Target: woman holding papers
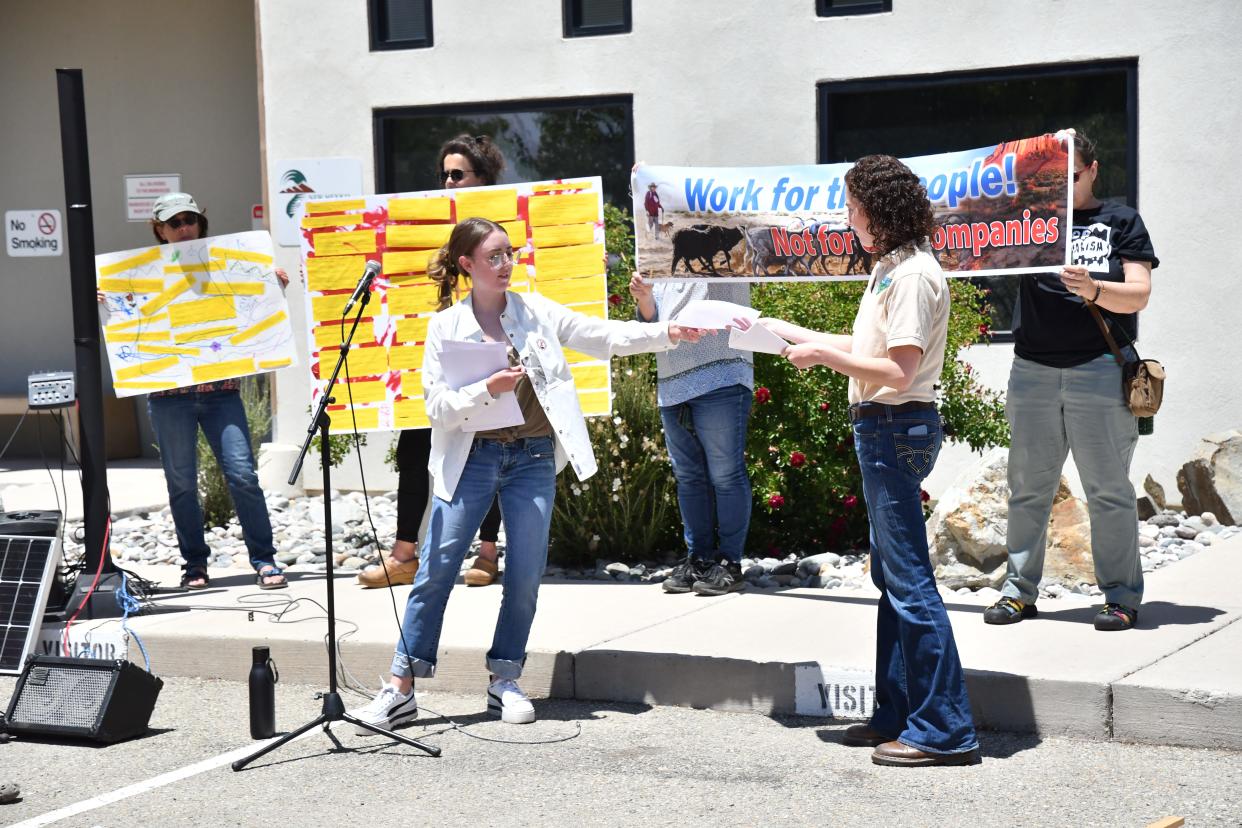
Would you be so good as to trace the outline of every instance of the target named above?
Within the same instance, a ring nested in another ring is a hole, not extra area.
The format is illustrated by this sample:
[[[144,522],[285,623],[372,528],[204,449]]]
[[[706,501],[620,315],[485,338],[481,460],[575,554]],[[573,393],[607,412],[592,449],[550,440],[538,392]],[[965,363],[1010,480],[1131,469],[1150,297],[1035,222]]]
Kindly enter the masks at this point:
[[[398,486],[396,539],[391,554],[383,555],[379,565],[365,568],[357,576],[358,583],[365,588],[377,588],[412,583],[419,565],[418,537],[430,494],[428,465],[431,449],[431,438],[429,429],[405,429],[400,432],[396,450]],[[445,189],[495,185],[505,165],[505,160],[499,148],[486,135],[472,136],[463,134],[449,140],[440,147],[436,173]],[[479,530],[480,545],[479,554],[463,579],[469,586],[486,586],[494,581],[498,573],[498,540],[501,517],[498,501],[494,501]],[[442,303],[445,308],[453,301],[450,293]]]
[[[499,497],[509,539],[500,613],[486,663],[491,676],[487,694],[487,711],[509,723],[534,722],[534,708],[516,683],[522,671],[541,578],[544,572],[557,471],[568,462],[582,480],[597,471],[573,379],[562,345],[600,358],[669,349],[682,340],[698,341],[701,331],[672,324],[598,319],[570,310],[535,293],[520,294],[507,291],[517,256],[504,229],[492,221],[473,217],[456,225],[446,245],[432,259],[428,272],[448,291],[468,277],[471,291],[462,301],[436,315],[429,325],[422,368],[426,409],[432,425],[431,467],[435,493],[421,566],[412,587],[390,677],[371,704],[355,712],[358,717],[388,728],[417,716],[413,678],[434,676],[441,628],[448,597],[471,540],[493,499]],[[502,353],[504,367],[460,385],[449,380],[467,378],[478,351],[491,347]]]
[[[867,156],[845,174],[848,220],[862,247],[878,257],[850,335],[821,334],[780,320],[759,319],[759,323],[793,343],[785,355],[799,369],[821,364],[849,376],[850,413],[871,530],[871,576],[880,591],[877,625],[876,708],[870,723],[848,728],[845,744],[874,747],[872,758],[876,764],[906,766],[971,764],[978,761],[977,741],[962,669],[949,620],[930,565],[920,493],[922,483],[933,467],[942,441],[942,425],[934,400],[945,348],[950,300],[946,279],[927,242],[933,226],[930,202],[916,175],[892,156]]]

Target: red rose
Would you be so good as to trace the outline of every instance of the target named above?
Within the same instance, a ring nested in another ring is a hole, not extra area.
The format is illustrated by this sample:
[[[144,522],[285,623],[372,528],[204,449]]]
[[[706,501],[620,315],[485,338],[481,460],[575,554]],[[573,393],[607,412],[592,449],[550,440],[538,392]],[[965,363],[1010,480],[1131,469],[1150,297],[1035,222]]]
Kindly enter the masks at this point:
[[[931,497],[929,493],[926,490],[922,489],[920,491],[920,498],[921,502],[926,503],[930,501]]]
[[[622,302],[622,297],[616,293],[609,295],[608,300],[609,304],[613,306],[619,306]]]
[[[785,500],[783,496],[779,494],[771,494],[767,501],[770,508],[777,509],[783,507]]]
[[[760,387],[755,390],[754,395],[755,401],[761,404],[769,402],[771,398],[771,391],[765,387]]]
[[[852,509],[857,506],[858,500],[856,496],[851,494],[845,496],[842,500],[843,505],[848,509]]]
[[[806,455],[798,451],[793,451],[790,455],[789,462],[791,466],[795,468],[800,467],[806,463]]]
[[[990,333],[990,329],[987,323],[983,323],[978,326],[978,331],[981,336],[988,336]]]
[[[826,402],[821,402],[819,405],[819,409],[821,412],[825,412],[829,410],[829,404]]]

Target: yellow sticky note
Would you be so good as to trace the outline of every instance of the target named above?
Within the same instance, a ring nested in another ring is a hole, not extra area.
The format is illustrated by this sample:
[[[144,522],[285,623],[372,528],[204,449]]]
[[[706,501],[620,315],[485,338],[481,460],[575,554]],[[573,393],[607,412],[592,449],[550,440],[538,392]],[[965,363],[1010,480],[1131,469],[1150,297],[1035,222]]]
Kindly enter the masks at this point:
[[[387,359],[388,349],[376,345],[375,347],[357,347],[350,350],[346,361],[350,378],[380,375],[388,370]]]
[[[105,330],[106,341],[110,344],[127,344],[147,342],[168,342],[171,332],[167,330],[134,330],[109,333]]]
[[[114,379],[122,381],[131,380],[143,376],[153,375],[179,364],[181,360],[176,356],[169,356],[163,358],[144,361],[132,366],[118,370],[114,375]]]
[[[506,232],[509,238],[510,244],[515,248],[522,248],[526,246],[528,242],[527,235],[527,226],[525,220],[519,220],[499,222],[501,226]]]
[[[164,280],[160,278],[135,278],[113,277],[99,279],[97,286],[99,290],[108,293],[157,293],[164,289]]]
[[[393,346],[389,351],[389,368],[393,370],[417,370],[421,368],[424,351],[424,345]]]
[[[306,259],[306,266],[308,289],[312,291],[324,291],[338,289],[353,288],[361,278],[367,263],[366,257],[361,255],[354,256],[326,257],[314,256]]]
[[[585,276],[604,273],[604,246],[600,244],[591,244],[537,250],[535,254],[535,265],[537,278],[541,282],[565,278]]]
[[[388,290],[386,297],[389,316],[406,316],[418,314],[435,312],[438,306],[439,285],[433,284],[406,286]]]
[[[153,325],[166,319],[166,313],[161,313],[148,317],[142,317],[122,322],[118,322],[105,325],[103,329],[106,334],[113,334],[124,331],[131,330]]]
[[[137,255],[100,268],[98,268],[98,277],[104,277],[111,276],[143,265],[153,263],[161,258],[161,248],[153,247]]]
[[[361,230],[317,233],[313,235],[313,248],[316,256],[331,256],[355,254],[368,254],[376,251],[376,231],[371,229]]]
[[[431,317],[418,317],[398,319],[396,323],[396,337],[399,342],[408,343],[421,342],[426,339],[427,331]]]
[[[428,265],[432,253],[428,251],[415,251],[385,252],[382,257],[382,264],[383,272],[391,279],[395,274],[404,273],[427,273]]]
[[[486,218],[496,222],[508,221],[517,218],[517,190],[505,188],[494,190],[464,189],[455,191],[456,211],[456,219],[459,223],[467,218],[474,217]]]
[[[532,192],[539,193],[544,193],[552,191],[590,189],[593,185],[591,181],[563,181],[537,184],[532,187]]]
[[[571,306],[571,309],[585,315],[597,318],[604,319],[608,319],[607,304],[604,302],[595,302],[588,304],[576,304]]]
[[[313,319],[317,322],[324,322],[339,323],[345,305],[348,301],[350,295],[341,293],[322,296],[315,296],[311,297]],[[375,309],[369,306],[370,311]]]
[[[312,332],[317,349],[329,346],[339,346],[342,339],[342,334],[339,325],[321,325],[313,328]]]
[[[571,365],[578,363],[598,361],[598,357],[593,357],[588,355],[565,347],[563,351],[566,361]]]
[[[171,355],[196,355],[200,353],[200,349],[196,347],[186,347],[170,345],[154,345],[139,344],[136,349],[139,354]]]
[[[610,392],[605,390],[579,392],[578,397],[584,415],[606,415],[611,413],[611,401]]]
[[[235,345],[240,344],[256,336],[261,333],[278,325],[288,319],[288,314],[283,310],[271,315],[250,327],[243,330],[230,338],[230,342]]]
[[[260,360],[257,367],[261,370],[272,370],[288,366],[292,364],[292,358],[282,358],[284,359],[264,360]]]
[[[597,364],[593,365],[571,365],[571,371],[576,386],[580,391],[607,388],[609,383],[609,366],[605,364]]]
[[[191,371],[193,380],[197,383],[210,382],[234,377],[243,376],[254,373],[255,369],[253,356],[240,359],[205,365],[194,366]]]
[[[209,255],[213,258],[225,259],[271,265],[274,260],[272,254],[237,249],[216,247],[212,246],[209,250]]]
[[[390,220],[451,221],[452,200],[449,196],[443,197],[411,198],[394,198],[388,200],[388,216]]]
[[[169,287],[142,305],[139,309],[140,313],[145,316],[150,316],[189,289],[195,282],[195,278],[191,275],[185,275],[175,282]]]
[[[439,248],[447,242],[453,228],[452,224],[400,225],[386,225],[386,247],[390,250],[394,248],[407,248],[430,249]]]
[[[265,284],[261,282],[240,282],[218,281],[208,281],[201,286],[201,290],[204,295],[222,295],[227,296],[250,295],[262,295],[265,291]]]
[[[330,424],[330,430],[336,432],[351,432],[355,426],[360,430],[378,428],[379,418],[379,409],[375,407],[355,407],[351,409],[347,407],[343,409],[329,411]]]
[[[210,339],[225,338],[237,332],[237,325],[225,325],[185,331],[174,334],[173,338],[176,343],[181,344],[188,342]]]
[[[352,401],[355,405],[359,404],[379,402],[387,400],[387,388],[384,382],[377,380],[363,380],[365,381],[338,382],[334,389],[334,396],[338,402],[348,404]]]
[[[167,275],[173,275],[187,273],[203,273],[224,271],[226,265],[225,261],[218,259],[212,259],[206,262],[182,262],[165,264],[163,272]]]
[[[532,228],[532,240],[536,248],[543,249],[553,247],[590,244],[594,242],[595,225],[591,222],[578,224],[537,226]]]
[[[536,291],[546,297],[561,304],[567,305],[578,303],[597,301],[602,297],[606,288],[605,277],[601,275],[575,279],[564,279],[552,281],[538,280],[536,284]]]
[[[602,211],[600,193],[593,191],[586,191],[577,193],[533,196],[529,199],[529,221],[532,226],[559,225],[575,223],[600,221]]]
[[[366,206],[365,199],[360,198],[348,199],[313,201],[305,201],[305,213],[309,215],[328,213],[336,213],[354,210],[364,210]]]
[[[393,408],[394,418],[394,426],[399,429],[406,428],[419,428],[428,427],[430,424],[425,411],[423,398],[419,397],[401,400],[395,403]]]
[[[177,387],[177,383],[173,382],[149,381],[130,381],[126,382],[118,381],[113,381],[113,387],[117,389],[130,390],[144,390],[151,391],[171,389]]]
[[[233,319],[237,314],[232,296],[219,296],[213,298],[181,302],[170,305],[168,310],[170,326],[175,328],[228,319]]]
[[[304,215],[301,224],[301,228],[310,229],[330,227],[355,226],[362,224],[365,218],[363,213],[344,213],[346,214],[322,215]]]

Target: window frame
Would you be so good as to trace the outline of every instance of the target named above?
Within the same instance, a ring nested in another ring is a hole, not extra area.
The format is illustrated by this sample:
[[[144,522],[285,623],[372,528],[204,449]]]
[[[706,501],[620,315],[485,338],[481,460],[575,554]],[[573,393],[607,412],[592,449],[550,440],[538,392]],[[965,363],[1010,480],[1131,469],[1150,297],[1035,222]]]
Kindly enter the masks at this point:
[[[900,90],[909,91],[939,87],[1060,77],[1088,78],[1094,75],[1124,73],[1125,78],[1126,202],[1137,209],[1139,185],[1138,98],[1138,58],[1129,58],[951,72],[922,75],[910,75],[818,82],[816,90],[817,164],[833,163],[838,154],[831,126],[834,94]],[[1014,342],[1012,331],[993,331],[991,341],[1001,343]]]
[[[573,24],[575,7],[589,0],[562,0],[563,37],[568,38],[602,36],[631,33],[633,16],[632,10],[633,0],[622,0],[623,8],[623,22],[606,26],[585,27]]]
[[[816,16],[821,17],[835,17],[882,13],[892,13],[892,0],[872,0],[872,2],[846,7],[836,8],[831,5],[831,0],[816,0]]]
[[[426,37],[421,39],[385,40],[380,37],[381,24],[387,23],[384,5],[385,0],[367,0],[370,52],[428,48],[434,47],[434,38],[432,0],[422,0],[425,19]]]

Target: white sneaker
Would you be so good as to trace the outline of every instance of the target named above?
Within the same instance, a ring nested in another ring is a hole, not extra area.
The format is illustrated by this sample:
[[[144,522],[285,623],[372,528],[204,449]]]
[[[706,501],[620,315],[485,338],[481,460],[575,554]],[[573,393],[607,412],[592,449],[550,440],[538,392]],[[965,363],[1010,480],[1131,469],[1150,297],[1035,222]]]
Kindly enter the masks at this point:
[[[487,700],[488,712],[492,715],[500,717],[503,722],[513,724],[533,723],[535,719],[535,712],[532,704],[514,680],[510,679],[496,679],[490,683],[487,692]]]
[[[361,720],[389,730],[402,723],[414,720],[419,714],[413,689],[407,694],[401,694],[395,686],[390,683],[384,683],[375,698],[366,706],[350,711],[353,716]],[[355,732],[359,735],[372,735],[372,731],[355,724]]]

